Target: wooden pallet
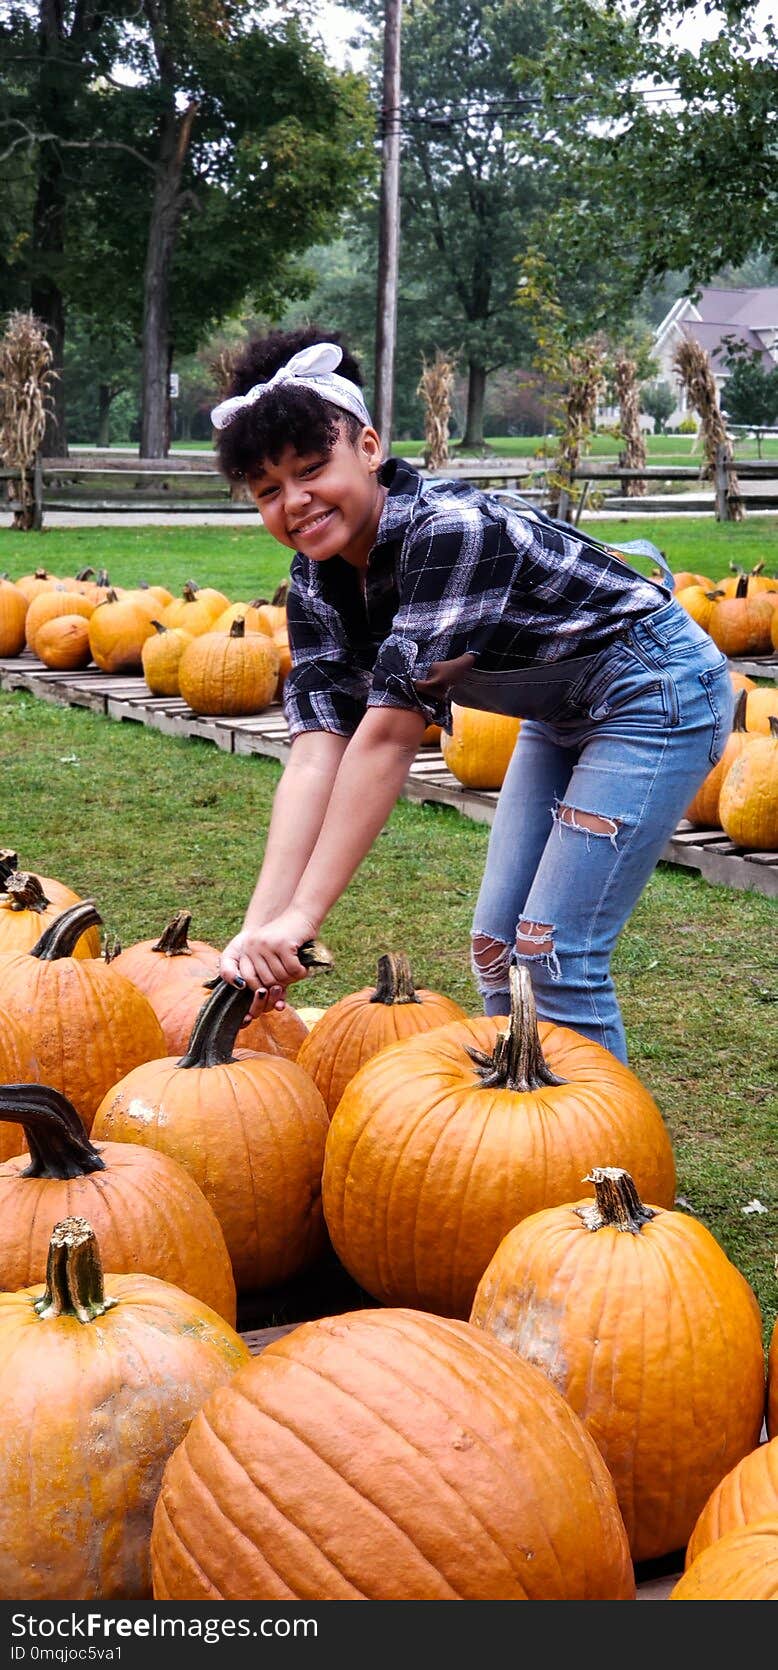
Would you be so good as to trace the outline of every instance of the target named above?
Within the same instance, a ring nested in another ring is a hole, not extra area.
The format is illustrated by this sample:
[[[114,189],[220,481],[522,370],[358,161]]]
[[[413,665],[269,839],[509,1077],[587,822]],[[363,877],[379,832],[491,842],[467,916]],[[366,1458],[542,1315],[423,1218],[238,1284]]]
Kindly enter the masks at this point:
[[[778,651],[769,655],[755,656],[730,659],[730,665],[733,670],[752,678],[771,680],[778,682]]]
[[[179,697],[152,697],[143,677],[107,675],[94,668],[77,673],[50,671],[35,657],[26,652],[17,658],[0,659],[0,689],[26,691],[49,702],[83,707],[116,720],[141,723],[167,734],[209,741],[225,751],[243,755],[258,755],[284,762],[291,746],[281,704],[273,704],[261,714],[235,719],[199,716]],[[706,880],[743,890],[749,889],[778,898],[778,853],[742,851],[719,830],[694,830],[683,820],[665,848],[661,861],[697,870]],[[411,768],[403,792],[404,797],[425,804],[448,806],[475,821],[492,824],[498,792],[464,788],[448,769],[439,748],[421,748]]]

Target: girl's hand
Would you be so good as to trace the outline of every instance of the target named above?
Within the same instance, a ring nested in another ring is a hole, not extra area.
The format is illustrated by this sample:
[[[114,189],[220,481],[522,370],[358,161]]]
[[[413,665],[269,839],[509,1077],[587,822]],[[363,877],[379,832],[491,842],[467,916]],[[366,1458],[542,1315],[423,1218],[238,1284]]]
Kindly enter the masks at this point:
[[[307,971],[297,957],[297,948],[315,936],[316,926],[300,911],[290,907],[278,917],[257,927],[245,927],[232,939],[221,953],[220,972],[222,979],[232,984],[243,982],[256,993],[245,1022],[273,1007],[283,1009],[287,984],[307,977]]]

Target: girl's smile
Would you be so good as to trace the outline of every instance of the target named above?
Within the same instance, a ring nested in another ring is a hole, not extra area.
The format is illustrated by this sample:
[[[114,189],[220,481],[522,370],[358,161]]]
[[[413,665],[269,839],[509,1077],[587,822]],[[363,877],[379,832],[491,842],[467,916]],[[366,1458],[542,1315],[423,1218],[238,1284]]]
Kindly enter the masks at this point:
[[[261,468],[248,482],[265,527],[279,542],[319,562],[338,554],[355,566],[365,568],[377,531],[387,490],[377,480],[382,454],[380,439],[375,430],[366,426],[353,444],[342,428],[329,454],[299,454],[289,445],[276,463],[266,459]]]

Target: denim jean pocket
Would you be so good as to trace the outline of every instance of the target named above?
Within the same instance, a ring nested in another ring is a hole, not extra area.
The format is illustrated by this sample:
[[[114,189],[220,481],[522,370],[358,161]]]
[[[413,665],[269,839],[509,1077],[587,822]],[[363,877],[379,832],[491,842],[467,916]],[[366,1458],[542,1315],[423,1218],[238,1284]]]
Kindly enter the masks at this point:
[[[618,646],[597,679],[584,689],[582,704],[593,722],[603,721],[631,707],[642,722],[664,728],[678,723],[678,698],[672,678],[644,660],[635,646]]]
[[[722,756],[731,729],[734,706],[734,695],[727,661],[722,657],[721,662],[699,673],[699,679],[708,701],[713,721],[713,729],[709,746],[709,757],[712,765],[716,765]]]

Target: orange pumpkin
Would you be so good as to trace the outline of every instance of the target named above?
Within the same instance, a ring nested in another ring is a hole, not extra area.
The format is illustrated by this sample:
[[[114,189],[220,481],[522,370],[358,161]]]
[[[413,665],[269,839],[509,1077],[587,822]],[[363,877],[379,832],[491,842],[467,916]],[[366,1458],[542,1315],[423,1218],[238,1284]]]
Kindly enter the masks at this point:
[[[208,985],[218,974],[221,952],[210,943],[187,938],[192,913],[181,909],[157,938],[141,941],[112,957],[112,966],[132,982],[149,999],[162,1027],[167,1055],[180,1056],[186,1051],[194,1024],[207,996]],[[241,1044],[244,1049],[278,1055],[294,1060],[308,1031],[294,1008],[287,1003],[282,1010],[273,1010],[254,1018],[241,1029]]]
[[[361,1066],[389,1044],[456,1020],[466,1020],[465,1010],[443,994],[424,988],[416,991],[407,957],[401,952],[379,957],[376,987],[365,987],[330,1006],[300,1045],[297,1060],[310,1074],[324,1098],[330,1116],[334,1113],[344,1091]]]
[[[766,1423],[767,1431],[769,1438],[778,1437],[778,1321],[777,1319],[772,1331],[768,1354],[768,1377]]]
[[[259,603],[257,617],[260,624],[260,629],[272,636],[277,632],[285,629],[287,624],[286,601],[290,583],[285,579],[274,592],[270,603]]]
[[[159,1056],[164,1050],[164,1037],[151,1005],[135,987],[101,958],[76,958],[72,953],[84,929],[102,921],[89,900],[69,908],[51,923],[30,951],[0,954],[0,1001],[27,1030],[43,1081],[71,1100],[89,1131],[98,1104],[111,1086],[136,1064]]]
[[[254,632],[258,631],[267,632],[267,627],[260,621],[259,613],[264,607],[264,600],[256,599],[250,602],[236,602],[228,606],[214,621],[211,630],[228,632],[236,619],[243,619],[246,632]]]
[[[633,1072],[598,1044],[567,1028],[537,1021],[530,980],[525,967],[511,969],[512,1013],[509,1021],[486,1017],[454,1023],[386,1048],[361,1068],[345,1091],[328,1130],[323,1181],[324,1212],[332,1243],[343,1265],[366,1291],[385,1304],[408,1304],[449,1315],[469,1316],[477,1284],[505,1233],[530,1213],[575,1199],[592,1164],[612,1164],[629,1151],[629,1168],[647,1199],[669,1208],[675,1196],[675,1167],[670,1139],[655,1102]]]
[[[12,1290],[29,1285],[45,1263],[50,1234],[62,1216],[86,1216],[96,1232],[107,1267],[160,1277],[202,1300],[234,1327],[236,1316],[236,1294],[229,1255],[216,1216],[188,1172],[169,1157],[132,1144],[104,1143],[99,1150],[92,1144],[75,1109],[67,1099],[46,1085],[0,1084],[0,1129],[6,1130],[13,1119],[23,1126],[23,1150],[0,1166],[0,1289]]]
[[[185,1057],[158,1059],[128,1074],[105,1095],[94,1120],[94,1138],[142,1143],[166,1153],[187,1167],[214,1209],[227,1242],[238,1290],[266,1288],[283,1282],[313,1262],[325,1245],[320,1186],[327,1118],[324,1102],[308,1074],[294,1061],[234,1049],[237,1032],[254,995],[220,981],[200,1011]]]
[[[0,1295],[0,1398],[5,1414],[0,1435],[0,1598],[33,1600],[142,1600],[150,1595],[149,1542],[153,1511],[165,1463],[208,1395],[248,1361],[248,1350],[233,1329],[211,1309],[174,1285],[144,1274],[104,1273],[92,1227],[82,1218],[70,1216],[57,1225],[50,1241],[45,1283]]]
[[[745,724],[748,732],[770,735],[770,717],[778,717],[778,687],[757,686],[748,693],[746,707]]]
[[[722,591],[703,587],[698,585],[692,585],[676,591],[676,599],[692,618],[704,629],[708,628],[710,617],[714,602],[720,597],[724,595]]]
[[[189,580],[184,585],[181,596],[165,606],[160,617],[162,624],[171,628],[181,628],[187,631],[194,637],[202,633],[213,631],[216,620],[229,605],[229,598],[212,588],[200,588],[194,580]]]
[[[38,883],[49,906],[56,907],[59,914],[71,905],[83,902],[79,895],[57,879],[32,872],[25,872],[33,882]],[[3,896],[9,892],[9,881],[20,869],[18,853],[11,849],[1,849],[0,854],[0,912],[3,908]],[[90,926],[78,942],[73,955],[99,956],[102,947],[99,926]],[[17,884],[10,888],[12,909],[19,909]],[[36,933],[28,937],[24,948],[34,944],[41,931],[40,925]],[[14,937],[14,949],[19,946],[18,925]],[[4,944],[0,935],[0,950],[12,948],[9,944]],[[37,898],[32,907],[37,913],[39,906]],[[17,904],[12,903],[14,892],[17,896]],[[6,922],[6,931],[10,925]]]
[[[724,778],[719,796],[719,815],[722,828],[735,844],[745,849],[768,851],[778,851],[778,717],[770,717],[768,735],[752,734]]]
[[[707,628],[716,645],[725,655],[733,657],[767,653],[771,646],[771,632],[774,616],[773,606],[764,593],[748,591],[746,578],[741,576],[732,595],[719,598],[713,603]]]
[[[88,619],[76,614],[65,614],[51,618],[38,627],[35,638],[35,653],[47,667],[57,670],[79,670],[85,668],[91,660]]]
[[[96,607],[89,621],[89,638],[92,656],[99,668],[109,673],[120,674],[140,673],[142,669],[142,645],[154,630],[147,605],[127,597],[120,598],[113,589],[104,601]]]
[[[37,643],[37,633],[44,624],[62,616],[79,616],[88,621],[94,611],[95,605],[91,600],[81,594],[68,589],[61,584],[36,596],[31,602],[27,611],[25,623],[25,633],[27,645],[33,653],[38,654]]]
[[[768,593],[778,589],[778,579],[763,574],[764,561],[754,565],[750,572],[746,572],[731,564],[732,573],[725,579],[717,583],[728,597],[739,595],[751,595],[757,592]]]
[[[778,1516],[778,1438],[754,1448],[718,1483],[706,1502],[695,1524],[686,1549],[685,1564],[687,1569],[703,1550],[731,1531],[769,1517]]]
[[[702,1551],[673,1588],[668,1598],[674,1600],[778,1600],[778,1515],[770,1518],[733,1530]]]
[[[48,899],[39,876],[23,871],[12,871],[4,879],[4,890],[0,895],[0,952],[15,952],[28,951],[36,944],[47,926],[62,915],[64,906]],[[99,929],[91,926],[74,945],[72,955],[81,958],[96,957],[100,952]],[[68,904],[80,902],[72,894]]]
[[[685,814],[687,821],[699,828],[720,828],[719,803],[722,784],[728,771],[749,740],[745,724],[747,692],[741,691],[736,701],[732,728],[721,757],[700,786]]]
[[[634,1599],[634,1576],[611,1482],[598,1451],[571,1410],[542,1377],[466,1324],[406,1310],[361,1310],[304,1324],[275,1342],[207,1402],[165,1470],[151,1540],[154,1595],[157,1600],[386,1600]]]
[[[179,664],[185,649],[193,640],[192,634],[182,628],[167,628],[157,619],[152,619],[153,633],[143,643],[141,649],[141,660],[143,673],[150,691],[157,696],[176,696],[180,695],[179,682]]]
[[[4,576],[0,580],[0,657],[16,657],[25,646],[25,621],[29,601],[15,584]]]
[[[697,586],[706,590],[711,590],[717,582],[713,582],[708,576],[690,571],[679,571],[673,574],[674,592],[677,597],[681,591],[691,586]],[[660,573],[659,578],[663,578]]]
[[[654,1559],[684,1547],[707,1497],[728,1470],[757,1444],[763,1416],[765,1379],[760,1311],[753,1291],[704,1225],[682,1213],[644,1205],[629,1174],[623,1168],[595,1168],[586,1180],[594,1184],[595,1200],[560,1206],[526,1218],[505,1236],[479,1282],[469,1319],[545,1373],[578,1414],[600,1450],[613,1478],[634,1561]]]
[[[5,1008],[0,1008],[0,1082],[35,1084],[39,1078],[39,1070],[29,1037],[22,1025]],[[20,1124],[14,1122],[0,1124],[0,1162],[20,1153],[25,1149],[25,1134]]]
[[[261,712],[273,700],[278,683],[280,656],[273,639],[261,632],[246,633],[243,619],[234,621],[228,633],[209,630],[196,637],[184,650],[179,665],[179,685],[181,696],[197,714],[239,716]]]
[[[497,790],[502,785],[520,729],[520,719],[497,713],[484,712],[451,703],[452,732],[442,731],[440,745],[445,764],[463,786],[478,790]]]
[[[28,603],[41,592],[49,589],[59,583],[58,577],[42,567],[38,567],[34,572],[21,576],[15,583],[19,591],[21,591]]]

